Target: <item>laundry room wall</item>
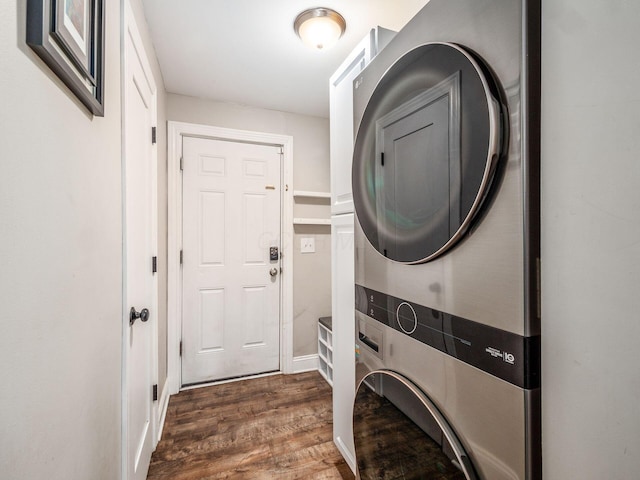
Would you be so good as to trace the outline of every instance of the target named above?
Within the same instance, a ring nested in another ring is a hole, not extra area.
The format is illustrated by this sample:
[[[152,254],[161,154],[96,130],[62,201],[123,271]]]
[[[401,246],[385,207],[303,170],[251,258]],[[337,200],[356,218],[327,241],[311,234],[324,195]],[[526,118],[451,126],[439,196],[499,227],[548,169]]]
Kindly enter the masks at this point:
[[[625,0],[544,0],[542,26],[542,363],[543,455],[544,479],[592,479],[624,480],[638,477],[640,470],[640,348],[640,147],[640,63],[638,59],[640,2]]]
[[[167,115],[169,120],[293,136],[293,184],[289,189],[312,191],[329,192],[329,122],[327,118],[315,117],[211,101],[174,94],[167,94]],[[284,245],[284,253],[293,250],[294,278],[293,306],[294,312],[294,358],[317,353],[317,317],[331,315],[330,228],[320,226],[297,226],[294,231],[293,246]],[[296,201],[294,216],[329,216],[329,205],[304,205]],[[315,239],[316,253],[302,254],[300,250],[301,238],[311,237]]]
[[[0,477],[7,479],[81,479],[112,480],[120,477],[121,434],[122,250],[120,59],[120,1],[104,1],[106,34],[105,81],[105,117],[93,117],[47,66],[25,43],[26,0],[0,3],[0,169],[0,429]]]

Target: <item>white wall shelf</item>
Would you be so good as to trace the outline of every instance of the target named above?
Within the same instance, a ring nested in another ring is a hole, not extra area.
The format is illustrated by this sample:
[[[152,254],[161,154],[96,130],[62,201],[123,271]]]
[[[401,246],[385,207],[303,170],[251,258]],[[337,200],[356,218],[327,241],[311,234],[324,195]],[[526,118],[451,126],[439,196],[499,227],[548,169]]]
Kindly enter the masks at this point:
[[[319,208],[327,208],[320,204],[327,202],[326,203],[328,207],[331,199],[331,194],[328,192],[294,190],[293,195],[295,199],[299,199],[299,204],[310,204],[321,205]],[[294,225],[330,225],[330,218],[323,218],[322,214],[317,217],[294,217],[293,221]]]
[[[329,192],[304,191],[300,190],[294,190],[292,195],[296,198],[308,198],[327,199],[331,199],[331,193]]]
[[[309,218],[295,217],[292,222],[297,225],[325,225],[329,226],[331,223],[331,219],[317,218]]]

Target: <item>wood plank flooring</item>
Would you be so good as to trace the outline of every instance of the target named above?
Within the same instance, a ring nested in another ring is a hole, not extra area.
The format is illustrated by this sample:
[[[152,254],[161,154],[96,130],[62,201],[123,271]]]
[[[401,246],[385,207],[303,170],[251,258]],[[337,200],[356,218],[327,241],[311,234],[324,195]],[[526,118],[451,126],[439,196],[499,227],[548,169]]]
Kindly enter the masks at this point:
[[[332,441],[332,411],[331,388],[316,371],[293,375],[279,375],[241,381],[184,391],[172,397],[169,404],[163,435],[152,458],[147,480],[266,479],[353,480],[354,476]]]

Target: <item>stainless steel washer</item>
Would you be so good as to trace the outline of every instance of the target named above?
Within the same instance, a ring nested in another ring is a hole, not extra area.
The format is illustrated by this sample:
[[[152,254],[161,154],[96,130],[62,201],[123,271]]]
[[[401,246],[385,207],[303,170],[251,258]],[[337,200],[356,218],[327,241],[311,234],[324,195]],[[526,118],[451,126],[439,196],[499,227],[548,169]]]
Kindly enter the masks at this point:
[[[539,199],[539,64],[540,0],[431,0],[370,64],[354,82],[354,120],[358,131],[354,148],[353,187],[356,216],[356,341],[359,353],[357,368],[358,389],[354,409],[354,440],[360,478],[432,478],[415,459],[402,464],[403,477],[396,477],[381,451],[369,448],[372,417],[384,429],[386,411],[410,420],[439,456],[428,468],[445,468],[438,478],[499,479],[541,479],[540,438]],[[403,449],[397,458],[412,459]],[[374,408],[380,418],[368,415]],[[389,445],[380,440],[375,445]]]
[[[414,478],[418,479],[441,478],[461,480],[467,479],[474,480],[478,478],[468,456],[452,428],[428,397],[408,379],[391,370],[378,370],[369,373],[365,381],[376,386],[358,389],[354,413],[354,436],[357,440],[359,459],[358,467],[360,478]]]

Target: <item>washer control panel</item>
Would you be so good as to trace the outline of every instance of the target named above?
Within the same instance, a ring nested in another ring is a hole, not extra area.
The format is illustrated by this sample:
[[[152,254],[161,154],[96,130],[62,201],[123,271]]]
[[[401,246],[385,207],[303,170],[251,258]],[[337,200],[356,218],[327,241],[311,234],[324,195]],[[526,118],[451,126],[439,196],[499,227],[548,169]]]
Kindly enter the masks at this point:
[[[511,383],[525,389],[534,389],[540,387],[540,336],[526,337],[421,305],[361,286],[356,284],[356,310],[381,324],[398,331],[424,344],[439,350],[464,362]]]

